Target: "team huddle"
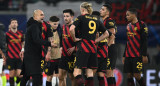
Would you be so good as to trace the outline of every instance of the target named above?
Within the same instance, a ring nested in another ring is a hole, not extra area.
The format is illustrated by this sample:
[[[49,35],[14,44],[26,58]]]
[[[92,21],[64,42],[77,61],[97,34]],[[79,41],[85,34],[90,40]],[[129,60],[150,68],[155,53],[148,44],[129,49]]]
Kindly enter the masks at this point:
[[[27,28],[25,36],[25,40],[21,31],[17,30],[18,25],[18,21],[16,19],[12,19],[10,23],[9,30],[6,34],[7,50],[7,66],[10,71],[10,78],[9,80],[10,86],[14,86],[14,77],[18,77],[16,83],[20,82],[20,86],[26,86],[28,80],[32,77],[32,86],[42,86],[42,74],[44,71],[47,76],[46,86],[54,86],[58,84],[60,86],[66,86],[67,73],[71,82],[72,86],[94,86],[94,81],[93,76],[97,75],[99,86],[105,86],[105,82],[106,80],[109,86],[116,86],[116,81],[113,70],[115,69],[116,62],[117,58],[117,54],[116,42],[115,38],[117,31],[116,21],[110,17],[112,11],[112,7],[108,4],[104,4],[99,11],[93,11],[91,4],[87,2],[83,2],[80,6],[81,15],[74,19],[74,13],[71,9],[67,9],[63,10],[63,16],[65,24],[61,26],[59,23],[60,19],[56,16],[51,16],[48,22],[43,21],[44,15],[43,11],[38,9],[33,12],[33,17],[30,18],[27,23]],[[137,19],[137,10],[134,8],[129,8],[126,13],[126,18],[130,23],[126,26],[127,36],[127,42],[122,61],[124,65],[124,72],[127,73],[127,86],[135,86],[133,78],[134,76],[140,86],[146,86],[142,76],[141,76],[143,63],[147,63],[147,37],[148,31],[147,27],[143,21]],[[100,22],[102,18],[103,22]]]

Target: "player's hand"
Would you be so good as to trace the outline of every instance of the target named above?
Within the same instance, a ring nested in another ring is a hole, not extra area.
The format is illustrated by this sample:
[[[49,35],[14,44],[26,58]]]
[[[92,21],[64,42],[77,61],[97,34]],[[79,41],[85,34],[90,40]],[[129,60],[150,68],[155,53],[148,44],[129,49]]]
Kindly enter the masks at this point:
[[[21,51],[19,55],[22,61],[23,61],[24,53],[24,51]]]
[[[112,34],[109,39],[108,46],[109,46],[114,42],[115,36]]]
[[[54,41],[51,41],[51,46],[55,48],[57,47],[57,44],[54,43]]]
[[[58,47],[57,44],[55,44],[53,43],[52,47],[57,48]]]
[[[68,56],[69,55],[71,55],[75,49],[75,47],[74,47],[67,49]]]
[[[125,59],[125,57],[122,57],[122,62],[124,65]]]
[[[46,55],[46,56],[45,60],[48,61],[51,59],[51,52],[49,50]]]
[[[6,65],[6,58],[4,54],[2,54],[3,61],[3,65]]]
[[[7,58],[3,57],[3,65],[6,65],[6,59]]]
[[[0,48],[0,54],[3,54],[2,50]]]
[[[148,57],[146,56],[142,56],[142,62],[144,63],[148,63]]]
[[[60,47],[60,52],[62,55],[62,47]]]
[[[83,39],[79,38],[75,38],[74,42],[77,42]]]

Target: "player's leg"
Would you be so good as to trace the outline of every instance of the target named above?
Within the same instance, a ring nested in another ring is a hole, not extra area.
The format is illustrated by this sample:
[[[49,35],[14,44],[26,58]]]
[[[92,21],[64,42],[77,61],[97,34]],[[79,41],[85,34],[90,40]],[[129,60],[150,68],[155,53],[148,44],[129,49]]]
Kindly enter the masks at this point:
[[[139,84],[141,86],[146,86],[145,82],[143,78],[142,76],[141,78],[141,73],[134,73],[134,76],[136,80]]]
[[[2,77],[1,79],[2,75],[3,64],[3,60],[4,59],[0,58],[0,86],[2,86],[2,82],[3,84],[2,79]]]
[[[77,51],[76,54],[75,66],[73,74],[75,78],[76,85],[80,86],[84,86],[84,80],[82,76],[82,70],[80,70],[84,68],[85,70],[87,67],[88,59],[90,55],[89,53],[85,53],[84,51]],[[87,74],[86,73],[86,75],[87,75]]]
[[[58,86],[59,85],[59,81],[58,74],[55,74],[54,72],[52,79],[52,86]]]
[[[108,85],[109,86],[116,86],[116,83],[114,75],[113,69],[107,69],[106,74]]]
[[[17,79],[16,82],[17,84],[22,80],[20,79],[24,76],[20,75],[21,71],[22,62],[21,59],[15,59],[17,60],[16,63],[16,75]]]
[[[17,79],[16,82],[17,84],[22,80],[20,79],[24,76],[19,74],[22,72],[21,71],[21,69],[16,69],[16,75]]]
[[[127,73],[127,86],[135,86],[134,80],[133,77],[133,73]]]
[[[72,86],[76,86],[75,79],[73,74],[75,62],[76,62],[76,58],[74,54],[73,56],[73,52],[72,55],[69,57],[68,62],[68,69],[69,77],[71,81]]]
[[[97,75],[99,83],[99,86],[105,86],[105,82],[104,78],[105,72],[107,68],[106,64],[107,64],[106,60],[103,56],[102,58],[98,58],[98,64]]]
[[[106,73],[107,77],[107,81],[111,83],[110,84],[113,86],[116,86],[116,82],[114,74],[115,65],[116,65],[117,56],[116,51],[117,53],[117,49],[115,45],[116,44],[112,44],[112,45],[108,47],[108,60],[107,58],[108,67]],[[109,84],[108,83],[108,85],[109,85]]]
[[[73,74],[75,78],[75,81],[76,85],[80,86],[84,86],[84,82],[81,72],[82,74],[81,69],[77,68],[74,68],[74,70]]]
[[[87,77],[86,86],[94,86],[94,82],[93,78],[94,74],[93,76],[93,70],[91,69],[86,69],[86,75]]]
[[[137,82],[138,80],[139,85],[142,86],[146,86],[145,81],[144,81],[142,76],[141,78],[142,68],[143,67],[142,58],[140,57],[136,57],[135,59],[134,57],[133,63],[134,61],[133,67],[134,65],[133,74],[134,72],[134,76],[136,80]]]
[[[59,86],[66,86],[66,83],[67,71],[63,69],[59,69],[59,77],[58,75],[59,81]]]
[[[59,73],[58,68],[59,60],[58,58],[57,63],[56,61],[53,65],[53,72],[52,76],[53,74],[52,81],[52,86],[58,86],[59,85],[59,81],[58,77]]]
[[[59,69],[58,70],[59,74],[58,79],[59,77],[59,86],[66,86],[66,82],[68,67],[69,69],[68,64],[68,57],[66,57],[62,56],[59,62]]]
[[[47,86],[51,86],[52,75],[53,73],[52,63],[54,64],[54,62],[48,62],[47,62],[45,66],[44,67],[44,71],[47,76],[46,85]]]
[[[15,59],[8,58],[7,61],[7,63],[9,71],[9,76],[10,76],[9,80],[10,86],[14,86],[14,76],[16,75],[15,64],[16,66]]]
[[[87,81],[86,85],[89,86],[94,86],[94,79],[93,81],[94,74],[93,70],[97,69],[98,67],[98,62],[97,53],[90,53],[87,64],[86,74],[87,76]]]
[[[48,76],[50,75],[47,75],[46,86],[52,86],[51,82],[52,80],[52,75]]]
[[[126,57],[124,63],[124,69],[123,67],[124,71],[123,69],[124,73],[127,73],[127,86],[135,86],[133,78],[133,72],[132,74],[133,70],[133,64],[132,59],[134,58],[130,57]]]
[[[72,86],[76,86],[75,81],[75,79],[73,73],[69,73],[69,77],[71,81]]]

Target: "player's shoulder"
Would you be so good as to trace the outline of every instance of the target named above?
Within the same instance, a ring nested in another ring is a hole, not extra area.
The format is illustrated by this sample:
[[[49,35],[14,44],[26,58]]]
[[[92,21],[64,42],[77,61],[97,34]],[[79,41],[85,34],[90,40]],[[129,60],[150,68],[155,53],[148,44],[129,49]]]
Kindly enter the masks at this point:
[[[7,30],[6,35],[9,35],[10,33],[10,31],[8,31]]]
[[[18,32],[23,33],[23,31],[22,30],[18,30]]]
[[[146,25],[144,21],[140,20],[142,21],[139,21],[140,24],[145,25]]]
[[[104,20],[107,22],[114,22],[115,20],[113,18],[109,17]]]

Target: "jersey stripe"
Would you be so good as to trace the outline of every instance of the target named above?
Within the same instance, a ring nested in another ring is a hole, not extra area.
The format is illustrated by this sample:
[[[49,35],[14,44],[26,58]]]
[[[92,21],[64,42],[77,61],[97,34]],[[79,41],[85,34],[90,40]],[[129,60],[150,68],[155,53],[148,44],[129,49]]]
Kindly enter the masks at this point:
[[[18,31],[15,33],[14,33],[10,31],[6,33],[7,39],[5,40],[9,40],[7,42],[8,51],[7,52],[9,58],[20,58],[19,55],[20,52],[22,47],[21,47],[23,36],[23,34],[19,31]]]
[[[62,37],[62,44],[63,48],[62,53],[63,56],[72,56],[67,53],[67,49],[74,47],[74,43],[72,38],[71,38],[69,30],[69,26],[65,25],[62,26],[63,31],[61,32],[63,32]]]
[[[91,42],[90,44],[87,40],[83,39],[83,43],[84,42],[88,45],[91,50],[92,53],[96,53],[95,49],[94,49],[92,45],[91,47]]]
[[[46,35],[45,34],[47,31],[47,27],[44,21],[42,24],[42,39],[45,40],[46,40]],[[42,47],[42,55],[41,53],[43,59],[45,56],[45,48],[43,44]],[[44,29],[44,30],[43,31],[43,29]]]
[[[82,41],[81,44],[81,45],[84,51],[88,53],[89,53],[89,51],[86,47]]]
[[[19,58],[19,56],[17,54],[10,45],[8,45],[9,51],[13,53],[14,57]]]
[[[129,52],[130,56],[136,57],[135,56],[131,50],[130,45],[129,47],[129,42],[127,45],[127,48]]]

